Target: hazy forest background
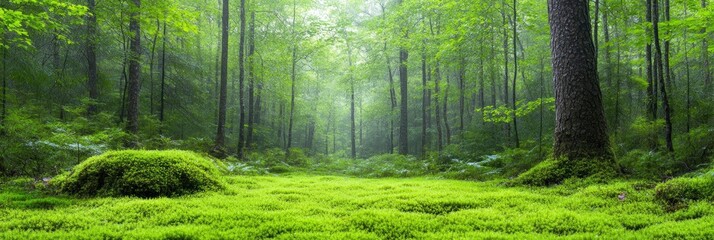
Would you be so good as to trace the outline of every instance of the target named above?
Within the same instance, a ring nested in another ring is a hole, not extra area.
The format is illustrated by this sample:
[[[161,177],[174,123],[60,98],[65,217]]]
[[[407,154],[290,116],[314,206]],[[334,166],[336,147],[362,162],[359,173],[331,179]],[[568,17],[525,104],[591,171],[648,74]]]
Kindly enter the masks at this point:
[[[101,1],[11,0],[0,3],[2,10],[2,111],[0,117],[0,169],[5,176],[47,176],[56,174],[90,156],[114,149],[184,149],[207,153],[239,164],[254,163],[267,171],[273,166],[311,168],[332,160],[390,158],[433,164],[426,172],[442,172],[455,165],[471,170],[464,178],[513,177],[552,155],[555,104],[547,3],[532,0],[484,2],[423,0],[419,1],[243,1],[163,0]],[[594,0],[589,7],[599,83],[611,150],[625,173],[664,180],[708,165],[714,144],[712,74],[714,11],[706,0],[648,1]],[[501,163],[488,166],[475,163],[496,159]]]

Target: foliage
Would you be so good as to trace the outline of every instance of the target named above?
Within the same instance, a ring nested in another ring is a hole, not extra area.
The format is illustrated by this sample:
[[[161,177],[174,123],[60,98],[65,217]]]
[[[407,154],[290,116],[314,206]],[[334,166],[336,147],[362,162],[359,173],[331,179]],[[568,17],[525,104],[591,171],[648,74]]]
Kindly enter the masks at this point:
[[[329,176],[289,175],[280,177],[260,176],[235,176],[227,178],[227,189],[177,198],[101,198],[75,199],[62,196],[53,197],[64,203],[45,208],[20,206],[29,201],[46,197],[5,189],[0,190],[0,239],[87,239],[102,238],[151,239],[178,238],[243,239],[264,238],[291,239],[490,239],[546,239],[563,238],[586,239],[594,238],[617,239],[708,239],[714,237],[714,205],[710,202],[693,202],[686,208],[673,212],[666,212],[654,197],[652,186],[641,182],[623,181],[579,187],[561,186],[546,188],[506,188],[498,186],[498,182],[479,182],[425,179],[365,179]],[[627,195],[622,201],[617,196],[623,193]]]
[[[71,172],[59,176],[54,179],[52,184],[57,186],[61,192],[81,196],[128,196],[149,197],[172,196],[187,194],[210,189],[219,189],[223,187],[217,168],[209,159],[196,153],[185,151],[148,151],[126,150],[124,151],[112,151],[90,158],[73,168]]]
[[[714,201],[714,170],[710,170],[710,171],[695,177],[683,177],[675,178],[663,183],[657,185],[655,189],[655,197],[664,202],[671,208],[675,209],[680,208],[684,205],[693,201],[702,200]]]
[[[555,98],[546,98],[542,99],[537,99],[529,102],[519,101],[517,102],[517,106],[515,111],[508,106],[502,106],[495,108],[493,106],[489,106],[475,110],[478,112],[482,112],[484,115],[484,119],[486,122],[503,123],[509,123],[513,121],[514,111],[516,117],[521,117],[526,116],[531,113],[540,108],[541,104],[550,111],[554,111],[555,107],[554,105],[555,101]]]
[[[32,39],[30,35],[33,32],[49,32],[56,35],[58,39],[71,42],[67,35],[69,35],[69,26],[65,22],[71,22],[77,24],[86,13],[88,9],[84,6],[75,4],[64,1],[54,0],[7,0],[0,4],[0,34],[4,41],[0,41],[0,48],[7,48],[14,45],[24,48],[28,48],[32,46]]]
[[[53,119],[47,120],[32,117],[32,113],[26,110],[12,111],[5,120],[5,127],[0,130],[4,133],[3,138],[0,142],[0,146],[3,150],[0,154],[0,159],[5,159],[0,164],[5,168],[1,175],[12,176],[20,175],[38,177],[58,174],[61,170],[71,167],[87,157],[100,154],[110,149],[117,148],[121,145],[124,135],[123,130],[116,128],[99,126],[111,126],[111,116],[101,115],[91,121],[83,117],[79,117],[67,122],[54,121]]]

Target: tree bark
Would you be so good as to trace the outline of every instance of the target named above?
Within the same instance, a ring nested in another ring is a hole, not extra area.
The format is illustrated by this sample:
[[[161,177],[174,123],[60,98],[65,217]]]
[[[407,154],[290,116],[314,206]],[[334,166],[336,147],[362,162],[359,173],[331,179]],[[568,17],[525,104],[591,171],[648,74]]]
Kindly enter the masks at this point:
[[[654,76],[653,72],[654,70],[652,63],[652,46],[649,41],[646,46],[646,54],[647,76],[647,80],[648,84],[647,89],[647,95],[648,115],[653,122],[657,117],[657,99],[655,93],[656,92]],[[652,14],[651,10],[652,0],[646,0],[646,20],[650,25],[652,21]],[[651,141],[656,142],[656,139]]]
[[[399,153],[404,155],[408,154],[408,107],[408,67],[407,69],[408,54],[409,54],[407,50],[404,46],[400,46],[400,62],[399,69],[400,77],[399,75],[400,83],[400,114],[399,147]],[[403,38],[404,40],[408,39],[408,32],[405,31]]]
[[[251,21],[249,31],[249,35],[248,40],[249,42],[247,59],[248,63],[248,77],[249,81],[248,92],[248,122],[246,128],[246,137],[245,148],[248,149],[252,148],[254,129],[254,125],[256,117],[254,115],[256,114],[255,107],[254,91],[255,85],[255,62],[253,58],[255,51],[255,11],[251,11]]]
[[[289,118],[288,131],[287,141],[285,146],[286,158],[288,155],[289,151],[292,146],[292,136],[293,122],[295,103],[295,92],[296,72],[297,56],[297,52],[296,39],[294,39],[292,48],[291,69],[291,97]],[[293,3],[293,10],[292,35],[294,37],[296,37],[295,33],[296,11],[296,1],[294,0]]]
[[[704,77],[704,88],[706,93],[710,93],[709,89],[710,90],[712,82],[712,75],[710,67],[710,61],[708,53],[709,43],[709,36],[705,36],[702,40],[702,48],[701,52],[702,56],[702,65]],[[707,8],[707,0],[701,0],[701,5],[703,9]],[[706,34],[706,28],[701,30],[702,34]],[[705,96],[711,96],[711,94],[705,94]],[[710,97],[706,97],[707,99]]]
[[[96,29],[97,25],[96,18],[96,7],[95,0],[87,0],[88,5],[87,28],[87,43],[86,50],[88,67],[87,72],[88,76],[87,85],[89,93],[89,97],[91,101],[88,107],[87,112],[90,117],[98,113],[98,108],[97,103],[99,99],[98,79],[98,75],[96,55],[96,39],[97,33]]]
[[[141,54],[141,41],[140,14],[139,10],[141,6],[141,0],[132,0],[136,8],[131,11],[129,29],[131,33],[130,56],[129,61],[128,96],[127,119],[127,123],[126,130],[129,134],[136,135],[139,129],[139,102],[140,94]],[[127,142],[126,146],[132,148],[136,148],[138,144],[135,139]]]
[[[551,28],[551,43],[555,93],[556,99],[556,117],[554,153],[555,157],[565,157],[572,160],[588,158],[598,158],[611,160],[613,156],[609,147],[609,142],[600,89],[597,77],[597,68],[595,64],[595,50],[593,42],[587,1],[555,0],[548,0],[549,23]]]
[[[506,27],[504,27],[503,32],[503,46],[504,66],[503,87],[504,85],[503,98],[504,104],[507,108],[509,105],[509,85],[510,77],[509,79],[508,57],[509,53],[508,52],[509,45],[508,36],[508,31]],[[506,16],[506,4],[505,0],[502,0],[502,8],[501,13],[503,26],[507,26],[508,22]],[[506,123],[504,127],[506,134],[506,139],[511,139],[510,128],[510,123]]]
[[[427,71],[426,54],[426,38],[423,41],[421,61],[422,79],[422,115],[421,150],[420,154],[424,157],[426,153],[427,139],[427,117],[428,109],[427,111],[428,106],[427,79],[427,75],[428,75]]]
[[[166,78],[166,45],[168,40],[167,38],[167,34],[166,21],[164,21],[163,26],[162,52],[161,61],[161,77],[160,98],[160,102],[159,121],[163,124],[165,117],[165,100]],[[162,129],[163,127],[159,128]]]
[[[225,128],[227,100],[227,89],[228,53],[229,21],[229,0],[223,0],[222,5],[222,33],[221,48],[220,81],[220,89],[219,98],[217,131],[214,150],[214,154],[218,156],[225,156]]]

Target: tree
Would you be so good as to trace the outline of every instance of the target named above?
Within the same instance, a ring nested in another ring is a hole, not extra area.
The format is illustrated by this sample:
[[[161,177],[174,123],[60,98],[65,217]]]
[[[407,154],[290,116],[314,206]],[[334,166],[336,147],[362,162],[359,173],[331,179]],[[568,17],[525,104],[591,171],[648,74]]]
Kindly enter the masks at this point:
[[[229,6],[229,0],[223,0],[222,11],[221,58],[220,71],[220,89],[219,98],[218,115],[217,132],[213,152],[217,156],[223,156],[225,153],[225,128],[226,112],[227,90],[228,55]]]
[[[239,65],[239,88],[238,92],[239,104],[239,115],[238,136],[237,155],[242,158],[245,145],[245,137],[244,133],[245,127],[245,114],[246,100],[244,96],[245,68],[245,35],[246,30],[245,25],[246,25],[245,6],[245,0],[241,0],[240,5],[240,24],[239,47],[238,59]]]
[[[612,159],[604,113],[600,88],[598,84],[597,73],[595,63],[595,52],[591,32],[587,1],[555,0],[548,0],[549,18],[551,36],[552,60],[556,101],[556,120],[554,153],[555,157],[564,157],[571,160],[598,161],[589,159]]]
[[[130,18],[129,29],[131,33],[130,37],[129,70],[128,80],[127,84],[128,94],[127,121],[126,129],[129,134],[137,134],[139,129],[139,111],[141,60],[141,35],[140,18],[141,0],[132,0],[135,8],[130,11]],[[127,147],[137,147],[137,141],[133,140],[126,143]]]
[[[659,4],[658,0],[654,0],[652,3],[652,17],[653,31],[654,37],[653,39],[655,47],[655,62],[657,71],[656,72],[657,79],[655,81],[659,80],[659,87],[661,91],[663,108],[665,120],[665,137],[667,149],[670,152],[674,152],[672,140],[672,132],[671,111],[668,97],[665,84],[665,72],[663,66],[662,52],[660,43],[659,32]]]
[[[399,150],[399,154],[408,154],[408,124],[409,120],[408,115],[408,61],[409,53],[405,45],[401,45],[399,49],[399,69],[400,91],[400,111]],[[409,37],[409,32],[408,28],[404,27],[400,30],[402,33],[402,40],[406,41]],[[399,2],[401,5],[401,0]]]
[[[97,102],[99,97],[96,52],[96,36],[97,32],[96,30],[97,26],[95,6],[95,0],[87,0],[88,8],[88,16],[86,17],[87,31],[86,41],[87,69],[87,85],[91,102],[88,107],[87,112],[90,115],[95,115],[98,111]]]

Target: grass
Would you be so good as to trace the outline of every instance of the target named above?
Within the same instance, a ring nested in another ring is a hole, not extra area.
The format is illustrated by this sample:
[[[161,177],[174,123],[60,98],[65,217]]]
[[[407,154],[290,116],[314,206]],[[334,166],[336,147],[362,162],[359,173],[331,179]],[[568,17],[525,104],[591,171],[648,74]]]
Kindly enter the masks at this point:
[[[675,212],[668,212],[662,203],[655,201],[653,184],[629,181],[590,185],[573,183],[547,188],[502,187],[499,181],[477,182],[420,178],[396,179],[366,179],[345,177],[290,174],[281,176],[235,176],[226,178],[227,190],[207,192],[173,198],[78,198],[50,196],[18,188],[4,187],[0,192],[0,239],[256,239],[266,238],[289,239],[468,239],[496,238],[515,239],[548,239],[552,238],[583,239],[601,238],[610,239],[668,239],[675,238],[714,239],[714,206],[711,202],[699,201],[689,202],[688,206]],[[626,191],[626,200],[620,201],[617,196]]]

